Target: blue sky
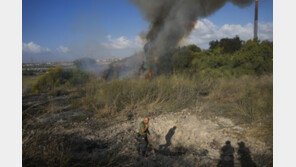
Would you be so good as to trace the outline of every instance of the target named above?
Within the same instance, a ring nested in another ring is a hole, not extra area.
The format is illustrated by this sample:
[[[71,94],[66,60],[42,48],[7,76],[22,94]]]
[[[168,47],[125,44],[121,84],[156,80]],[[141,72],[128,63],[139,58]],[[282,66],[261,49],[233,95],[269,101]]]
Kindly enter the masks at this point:
[[[137,7],[125,0],[32,0],[23,0],[22,18],[23,59],[24,62],[33,61],[45,61],[68,60],[83,57],[105,58],[110,57],[126,57],[137,51],[141,50],[141,45],[137,37],[142,32],[147,30],[149,25],[142,17]],[[197,44],[203,48],[207,48],[208,41],[217,38],[232,36],[234,34],[227,34],[225,29],[240,25],[241,30],[237,34],[249,31],[254,18],[254,4],[248,7],[242,9],[228,3],[217,12],[209,17],[200,21],[200,23],[188,38],[189,42]],[[259,38],[262,31],[262,39],[267,39],[272,40],[273,5],[273,0],[259,0]],[[203,37],[198,31],[200,29],[204,30],[207,29],[206,33],[212,32],[220,34],[213,35],[208,39]],[[260,29],[261,22],[263,29]],[[243,38],[248,38],[250,35]]]

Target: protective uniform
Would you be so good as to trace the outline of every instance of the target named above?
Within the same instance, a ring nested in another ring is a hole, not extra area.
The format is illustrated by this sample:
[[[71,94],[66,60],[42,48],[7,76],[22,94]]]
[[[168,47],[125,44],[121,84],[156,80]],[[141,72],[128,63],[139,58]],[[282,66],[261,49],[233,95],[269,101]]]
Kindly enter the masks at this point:
[[[147,127],[146,131],[142,132],[143,129],[145,129],[145,123],[142,121],[140,124],[140,126],[138,136],[139,145],[138,148],[139,154],[143,155],[144,157],[146,154],[148,143],[147,132],[149,135],[149,131]]]

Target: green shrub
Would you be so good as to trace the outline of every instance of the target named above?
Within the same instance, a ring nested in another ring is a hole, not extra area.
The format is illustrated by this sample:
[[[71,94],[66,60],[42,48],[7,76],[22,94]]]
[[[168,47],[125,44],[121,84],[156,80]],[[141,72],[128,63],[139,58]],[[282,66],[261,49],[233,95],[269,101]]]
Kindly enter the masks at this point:
[[[234,68],[234,71],[238,72],[240,74],[252,74],[261,75],[267,73],[272,73],[273,69],[273,46],[272,42],[264,41],[262,42],[249,40],[243,45],[242,49],[241,49],[232,56],[232,68]]]
[[[234,52],[224,52],[223,49],[224,49],[220,44],[216,46],[211,50],[196,51],[187,49],[191,47],[184,47],[172,53],[171,61],[165,61],[171,64],[164,67],[170,67],[170,73],[189,73],[192,75],[197,75],[202,78],[203,76],[216,78],[225,77],[239,77],[245,75],[255,75],[259,76],[264,74],[268,74],[272,73],[273,69],[273,64],[272,60],[273,56],[273,46],[272,42],[266,41],[261,42],[257,40],[250,40],[245,42]]]
[[[33,93],[38,93],[52,91],[62,86],[73,86],[85,84],[90,76],[88,74],[80,70],[76,69],[68,69],[66,70],[61,67],[56,67],[51,69],[46,73],[38,77],[37,80],[32,86]]]
[[[161,56],[157,62],[156,63],[157,74],[171,74],[174,72],[178,72],[190,69],[191,65],[190,67],[191,62],[193,59],[201,50],[200,48],[193,44],[190,45],[181,47],[171,51],[170,50],[167,54],[166,52],[166,56]]]
[[[233,53],[238,50],[242,47],[242,43],[243,41],[237,36],[233,38],[224,38],[219,41],[218,40],[209,42],[210,47],[209,49],[210,51],[214,51],[215,49],[219,47],[222,48],[222,53]]]

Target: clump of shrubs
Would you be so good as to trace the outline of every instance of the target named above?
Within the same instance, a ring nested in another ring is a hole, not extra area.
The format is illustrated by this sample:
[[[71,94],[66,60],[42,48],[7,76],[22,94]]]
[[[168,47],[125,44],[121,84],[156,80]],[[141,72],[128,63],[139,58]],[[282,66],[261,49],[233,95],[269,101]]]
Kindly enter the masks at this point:
[[[165,56],[169,58],[165,60],[160,59],[158,63],[159,68],[158,69],[160,74],[165,74],[184,73],[192,75],[196,75],[200,78],[207,77],[215,78],[226,77],[239,77],[245,75],[254,75],[259,76],[265,74],[269,74],[273,72],[273,43],[268,41],[250,40],[246,41],[242,41],[237,37],[230,39],[228,38],[222,39],[219,41],[214,41],[210,42],[210,49],[206,50],[200,50],[197,46],[191,45],[178,48],[170,53],[169,52],[170,56]]]
[[[84,85],[89,79],[89,74],[78,69],[64,69],[61,67],[56,67],[49,70],[49,71],[42,75],[38,77],[37,81],[32,85],[32,89],[33,93],[40,93],[54,91],[62,87],[71,87],[80,85]]]
[[[218,47],[222,48],[222,53],[234,53],[234,52],[239,50],[242,47],[243,41],[237,36],[233,38],[222,38],[222,39],[218,41],[219,40],[214,41],[210,41],[209,44],[210,45],[209,50],[212,51]]]

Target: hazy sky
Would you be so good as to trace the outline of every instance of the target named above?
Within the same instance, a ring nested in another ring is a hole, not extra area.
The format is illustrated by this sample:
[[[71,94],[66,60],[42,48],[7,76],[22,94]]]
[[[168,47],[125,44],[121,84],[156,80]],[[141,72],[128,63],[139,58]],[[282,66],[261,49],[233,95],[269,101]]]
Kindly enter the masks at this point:
[[[142,42],[139,36],[141,32],[147,31],[149,24],[145,22],[137,8],[126,0],[23,0],[22,18],[23,56],[23,62],[57,61],[62,60],[71,60],[83,57],[103,58],[114,57],[126,57],[142,49]],[[208,48],[208,42],[212,40],[238,35],[245,40],[253,38],[254,5],[241,9],[228,2],[223,8],[208,18],[200,19],[191,35],[184,41],[187,43],[192,43],[196,44],[202,48]],[[263,40],[272,40],[273,28],[273,0],[259,0],[259,38]]]

